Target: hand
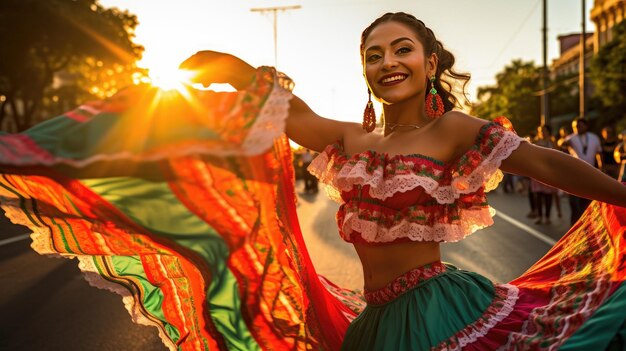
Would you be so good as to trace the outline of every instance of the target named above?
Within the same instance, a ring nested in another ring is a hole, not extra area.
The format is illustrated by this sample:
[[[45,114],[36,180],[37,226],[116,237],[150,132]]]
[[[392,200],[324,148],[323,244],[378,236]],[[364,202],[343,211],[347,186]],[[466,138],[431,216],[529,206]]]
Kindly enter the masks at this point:
[[[200,83],[206,86],[210,85],[212,83],[228,83],[228,68],[229,54],[206,50],[208,51],[200,51],[188,58],[179,65],[180,69],[186,70],[195,73],[190,80],[195,83]]]
[[[230,54],[207,50],[203,50],[196,53],[188,58],[179,65],[179,68],[190,71],[194,73],[190,80],[194,83],[199,83],[204,86],[208,86],[213,83],[227,83],[238,89],[244,88],[251,82],[256,69],[242,60]]]

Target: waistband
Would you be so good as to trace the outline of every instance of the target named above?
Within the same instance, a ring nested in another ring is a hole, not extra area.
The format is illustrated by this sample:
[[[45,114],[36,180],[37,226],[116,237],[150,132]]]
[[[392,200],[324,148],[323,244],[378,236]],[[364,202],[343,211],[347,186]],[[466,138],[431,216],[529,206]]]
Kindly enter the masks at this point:
[[[399,276],[382,288],[374,290],[365,290],[364,295],[366,302],[370,305],[379,305],[387,303],[391,301],[420,284],[427,280],[443,273],[447,270],[446,265],[439,261],[436,261],[413,269]]]

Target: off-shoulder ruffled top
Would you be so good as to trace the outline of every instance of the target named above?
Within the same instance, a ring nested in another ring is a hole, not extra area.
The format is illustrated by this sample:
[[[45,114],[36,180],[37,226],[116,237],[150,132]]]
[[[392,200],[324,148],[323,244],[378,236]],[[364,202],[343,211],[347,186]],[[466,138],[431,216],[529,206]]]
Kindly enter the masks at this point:
[[[456,160],[446,163],[421,154],[399,155],[393,156],[373,151],[367,151],[352,155],[346,155],[341,140],[330,145],[311,163],[308,170],[324,184],[329,195],[341,204],[337,216],[340,234],[345,241],[381,244],[402,241],[421,241],[450,242],[457,241],[479,229],[492,225],[495,212],[488,204],[485,193],[495,188],[502,178],[499,166],[524,140],[516,135],[507,119],[502,117],[486,124],[481,128],[472,147]]]

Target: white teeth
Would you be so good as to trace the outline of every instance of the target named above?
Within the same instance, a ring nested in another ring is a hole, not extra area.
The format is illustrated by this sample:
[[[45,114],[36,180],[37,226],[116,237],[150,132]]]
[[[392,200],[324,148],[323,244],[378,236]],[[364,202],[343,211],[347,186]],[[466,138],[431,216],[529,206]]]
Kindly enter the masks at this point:
[[[404,75],[396,75],[398,76],[394,76],[386,78],[382,80],[382,83],[388,83],[390,82],[402,80],[406,78]]]

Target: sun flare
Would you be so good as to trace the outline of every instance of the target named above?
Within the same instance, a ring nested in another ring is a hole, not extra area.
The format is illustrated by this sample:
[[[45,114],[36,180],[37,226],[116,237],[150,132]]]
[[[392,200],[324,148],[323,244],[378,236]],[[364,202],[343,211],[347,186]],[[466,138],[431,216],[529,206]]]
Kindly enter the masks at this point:
[[[174,90],[182,90],[187,85],[191,84],[190,80],[194,74],[189,71],[176,68],[152,68],[148,70],[151,84],[165,91]]]

